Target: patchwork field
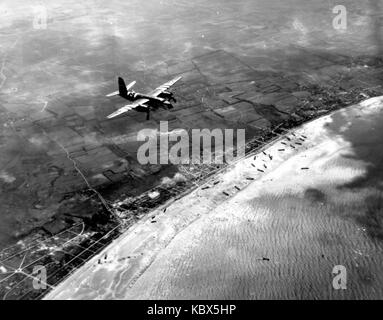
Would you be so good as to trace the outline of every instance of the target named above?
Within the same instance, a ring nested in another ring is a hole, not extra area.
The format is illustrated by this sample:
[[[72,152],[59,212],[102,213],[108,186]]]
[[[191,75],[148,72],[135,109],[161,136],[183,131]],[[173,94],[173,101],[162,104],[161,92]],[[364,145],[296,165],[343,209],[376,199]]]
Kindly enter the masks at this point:
[[[96,0],[78,1],[2,0],[0,6],[0,187],[0,248],[6,248],[0,258],[14,268],[23,260],[24,254],[12,247],[23,250],[33,241],[42,241],[79,224],[84,224],[86,232],[101,237],[114,228],[119,218],[128,226],[139,220],[150,210],[197,185],[217,167],[140,165],[137,161],[137,132],[144,128],[158,129],[160,120],[169,121],[169,129],[216,128],[244,128],[248,141],[259,141],[248,148],[258,147],[271,138],[276,128],[290,128],[307,120],[366,98],[383,94],[382,75],[380,12],[379,1],[345,1],[348,21],[347,30],[335,30],[333,25],[335,1],[273,0],[209,1],[157,0],[102,1]],[[173,110],[153,112],[151,121],[145,121],[145,114],[136,112],[108,121],[105,117],[126,103],[121,98],[109,99],[104,95],[116,89],[116,76],[122,76],[127,80],[137,80],[136,90],[145,92],[178,75],[184,76],[174,89],[177,102]],[[37,18],[42,7],[47,14],[46,29]],[[35,261],[35,250],[26,257],[26,261]],[[71,261],[76,254],[70,251],[66,261]],[[89,258],[83,256],[74,267]],[[40,251],[48,255],[45,245]],[[154,191],[161,196],[151,198]],[[61,255],[56,262],[62,266]]]
[[[138,224],[47,295],[47,299],[286,299],[381,299],[383,295],[381,267],[383,260],[382,166],[382,146],[383,97],[366,100],[358,105],[347,108],[316,120],[288,133],[262,150],[238,162],[225,172],[217,175],[201,188],[167,207],[167,211],[158,210],[151,212],[151,217]],[[345,269],[344,289],[336,290],[339,281],[333,281],[338,271],[332,272],[337,265]]]

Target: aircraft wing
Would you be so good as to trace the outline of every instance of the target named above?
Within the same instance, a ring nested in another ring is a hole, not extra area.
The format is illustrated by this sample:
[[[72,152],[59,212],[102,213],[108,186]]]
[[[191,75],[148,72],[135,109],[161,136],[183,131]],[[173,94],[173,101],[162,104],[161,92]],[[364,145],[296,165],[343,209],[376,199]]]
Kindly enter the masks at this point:
[[[113,113],[107,116],[108,120],[109,119],[113,118],[119,115],[129,111],[138,107],[148,107],[148,106],[144,104],[150,100],[146,99],[139,99],[135,101],[132,104],[126,105]]]
[[[162,93],[167,90],[182,78],[180,75],[179,77],[175,78],[174,79],[167,82],[163,84],[149,93],[150,96],[156,97]]]

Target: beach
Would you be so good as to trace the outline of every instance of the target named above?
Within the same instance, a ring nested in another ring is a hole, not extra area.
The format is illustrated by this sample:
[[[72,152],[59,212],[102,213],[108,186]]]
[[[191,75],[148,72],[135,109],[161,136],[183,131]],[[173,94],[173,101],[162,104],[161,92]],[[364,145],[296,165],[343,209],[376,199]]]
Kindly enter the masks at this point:
[[[374,299],[383,297],[383,277],[379,268],[383,264],[382,227],[383,208],[381,163],[383,158],[381,128],[383,124],[383,97],[377,97],[319,118],[287,133],[258,152],[239,161],[195,191],[164,208],[159,208],[116,240],[99,255],[92,259],[48,294],[45,299]],[[336,290],[333,285],[334,266],[344,266],[347,273],[347,289]]]

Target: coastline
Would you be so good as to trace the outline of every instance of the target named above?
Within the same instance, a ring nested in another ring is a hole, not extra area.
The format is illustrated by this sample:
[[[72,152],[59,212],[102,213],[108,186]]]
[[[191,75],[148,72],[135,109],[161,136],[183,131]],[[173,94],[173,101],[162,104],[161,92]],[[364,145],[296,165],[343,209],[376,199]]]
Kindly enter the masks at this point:
[[[283,255],[278,248],[286,248],[285,244],[294,240],[288,238],[278,244],[274,243],[272,238],[266,238],[274,245],[264,245],[265,251],[260,250],[254,243],[265,241],[262,237],[269,228],[280,222],[289,223],[276,218],[267,228],[262,219],[270,219],[269,215],[275,201],[281,201],[280,196],[270,198],[260,206],[258,201],[257,214],[252,213],[254,209],[245,208],[240,203],[252,201],[254,196],[265,196],[259,189],[262,184],[267,186],[268,191],[278,191],[279,185],[269,181],[281,179],[281,172],[286,176],[291,176],[291,162],[302,167],[294,169],[294,176],[298,171],[306,176],[303,185],[308,183],[307,173],[312,174],[313,166],[322,167],[328,162],[314,161],[309,164],[307,171],[296,159],[300,156],[307,156],[310,152],[315,154],[314,158],[320,158],[323,146],[337,154],[337,150],[347,150],[351,145],[326,130],[326,126],[338,115],[343,115],[356,122],[364,116],[368,118],[382,107],[382,97],[371,99],[304,124],[287,135],[293,141],[298,136],[307,137],[306,141],[281,153],[282,136],[268,145],[264,152],[273,156],[273,160],[267,163],[267,172],[260,172],[251,165],[254,161],[253,155],[247,157],[211,180],[209,190],[198,189],[168,206],[166,211],[156,210],[134,226],[47,295],[45,299],[104,299],[189,298],[299,298],[285,291],[290,287],[279,283],[280,296],[276,296],[274,290],[265,296],[255,290],[251,295],[250,288],[239,288],[240,294],[218,289],[214,280],[220,281],[222,287],[232,287],[234,274],[229,273],[232,268],[224,268],[224,272],[217,272],[226,262],[230,265],[225,254],[221,253],[222,247],[213,249],[205,243],[209,243],[214,247],[218,240],[209,234],[217,235],[223,244],[229,242],[232,247],[229,256],[242,257],[246,271],[238,272],[248,274],[248,268],[255,263],[251,255],[242,255],[242,249],[226,238],[227,231],[236,237],[250,229],[238,225],[248,220],[255,230],[262,231],[260,236],[252,231],[245,241],[245,249],[258,249],[260,265],[250,269],[265,273],[277,257],[286,268],[285,273],[293,272],[292,268],[297,267],[298,261],[288,268],[286,262],[291,260],[271,255],[270,250]],[[308,257],[303,264],[307,267],[316,262],[322,272],[318,279],[314,277],[319,289],[327,284],[326,291],[308,290],[310,277],[306,278],[302,273],[297,273],[299,287],[302,291],[303,298],[332,298],[330,264],[344,255],[337,250],[320,253],[314,245],[315,250],[309,250]],[[335,184],[346,183],[364,172],[363,165],[358,164],[357,170],[351,170],[342,181],[335,180]],[[333,229],[327,238],[321,235],[321,245],[327,248],[336,246],[336,233]],[[317,197],[322,198],[320,193],[313,191],[307,193],[304,201],[318,205]],[[362,290],[351,293],[351,297],[356,297],[360,294],[367,298],[372,298]],[[352,223],[345,229],[353,233],[359,225]],[[313,230],[308,234],[316,240],[319,230]],[[193,288],[188,287],[190,274],[194,275]],[[350,298],[350,293],[345,292],[336,297],[340,298]],[[292,186],[287,186],[292,196],[297,193]],[[322,171],[317,178],[322,183],[325,179]],[[216,279],[213,272],[214,267],[218,268],[215,273],[223,277]],[[302,253],[294,251],[295,256],[304,254],[306,249],[302,248]],[[260,278],[256,277],[259,283],[255,286],[265,285]],[[200,259],[195,261],[189,257],[194,254]],[[379,243],[372,249],[380,251],[381,247]],[[243,217],[238,214],[242,209],[247,213]],[[185,260],[186,268],[179,265],[181,260]],[[214,252],[216,264],[209,258]],[[271,268],[271,274],[275,274],[279,268]],[[206,264],[199,268],[197,263],[202,261]],[[268,265],[262,258],[271,259]],[[302,231],[298,226],[293,232]],[[380,277],[373,274],[379,280],[375,285],[381,281]],[[367,236],[362,231],[360,237]],[[197,284],[207,283],[205,287]],[[86,290],[91,285],[92,291]],[[250,198],[248,190],[252,190]],[[272,281],[270,276],[265,278]],[[258,155],[265,155],[260,151]]]

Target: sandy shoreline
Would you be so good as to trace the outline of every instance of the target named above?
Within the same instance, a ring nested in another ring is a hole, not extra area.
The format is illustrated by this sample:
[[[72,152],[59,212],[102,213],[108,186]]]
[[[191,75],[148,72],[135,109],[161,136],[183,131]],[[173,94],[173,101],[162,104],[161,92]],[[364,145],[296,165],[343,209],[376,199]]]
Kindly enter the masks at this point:
[[[214,177],[206,190],[198,189],[170,205],[166,210],[156,210],[146,219],[140,222],[47,295],[46,299],[275,299],[382,298],[383,279],[379,272],[383,259],[379,226],[380,212],[381,182],[376,175],[368,176],[373,162],[378,172],[380,161],[383,157],[377,147],[380,142],[378,126],[382,123],[383,98],[373,98],[362,103],[339,111],[306,124],[271,144],[262,152],[238,162],[233,168]],[[348,289],[337,291],[332,288],[332,267],[343,264],[348,270]],[[355,187],[349,184],[362,179],[367,180]]]

